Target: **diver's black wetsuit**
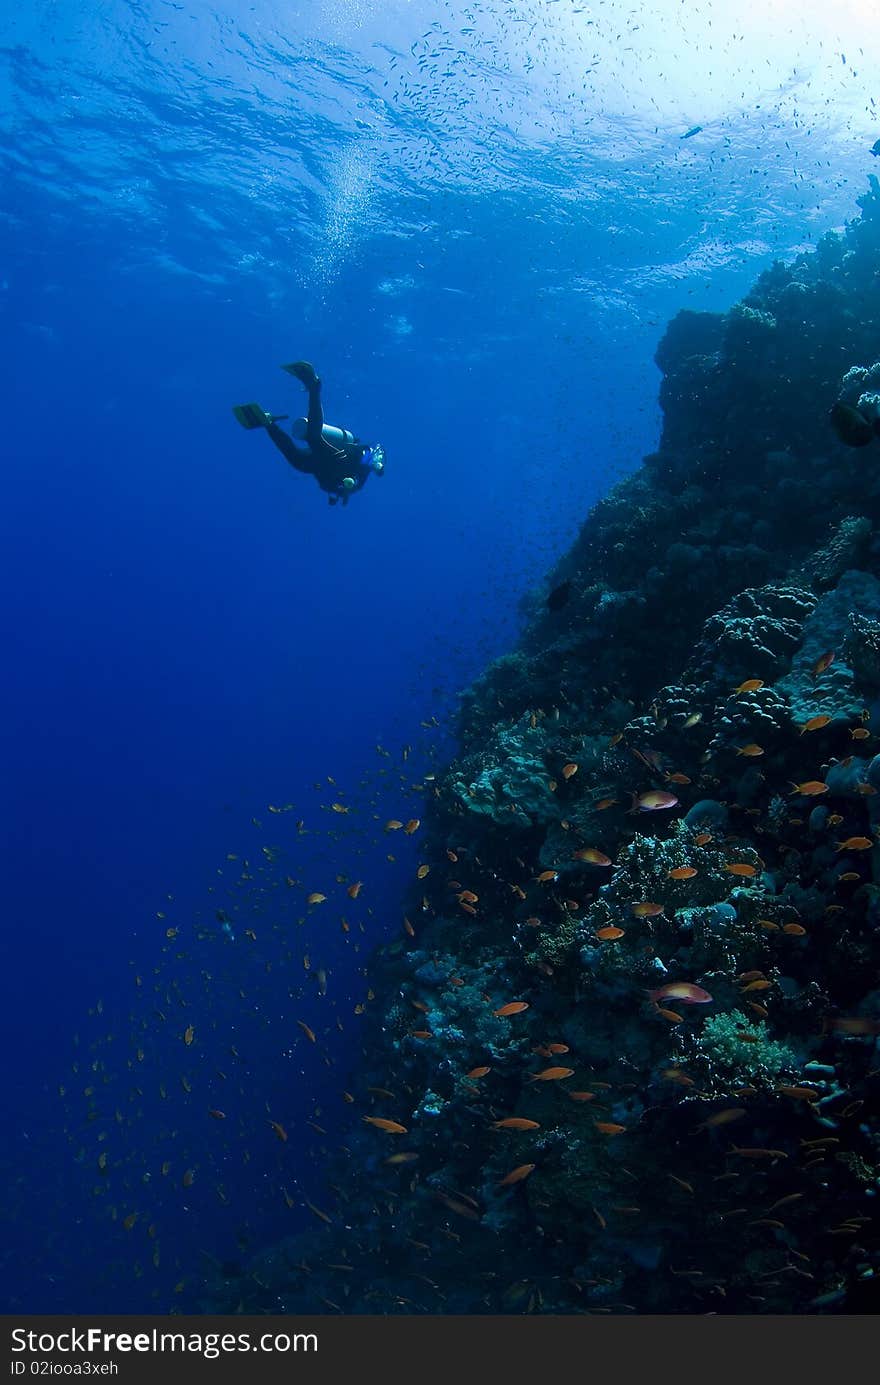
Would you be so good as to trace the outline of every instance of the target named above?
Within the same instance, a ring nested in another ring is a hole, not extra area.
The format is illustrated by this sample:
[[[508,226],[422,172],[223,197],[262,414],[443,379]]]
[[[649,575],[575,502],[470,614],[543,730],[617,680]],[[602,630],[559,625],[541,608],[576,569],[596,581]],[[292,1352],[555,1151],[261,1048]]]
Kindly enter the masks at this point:
[[[266,431],[285,458],[297,470],[315,477],[320,487],[329,496],[329,503],[335,504],[341,499],[344,506],[355,491],[362,489],[372,470],[371,466],[364,461],[365,445],[356,440],[342,448],[335,448],[323,435],[324,417],[321,399],[321,381],[316,377],[304,382],[307,389],[309,402],[306,439],[308,448],[299,447],[292,438],[273,422],[267,425]],[[351,478],[355,484],[347,489],[343,483],[346,478]]]

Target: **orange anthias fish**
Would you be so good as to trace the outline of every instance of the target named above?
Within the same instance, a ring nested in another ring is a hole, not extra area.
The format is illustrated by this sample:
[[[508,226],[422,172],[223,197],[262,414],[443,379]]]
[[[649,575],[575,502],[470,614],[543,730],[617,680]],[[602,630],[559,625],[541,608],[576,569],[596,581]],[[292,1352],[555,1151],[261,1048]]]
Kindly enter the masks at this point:
[[[757,873],[757,868],[753,865],[746,863],[726,863],[724,869],[727,873],[748,878],[754,877]]]
[[[371,1116],[363,1116],[363,1120],[384,1132],[398,1134],[407,1133],[407,1128],[401,1124],[395,1121],[379,1117]]]
[[[614,941],[624,936],[624,929],[612,925],[601,928],[596,932],[596,938],[600,941]]]
[[[551,1066],[537,1073],[528,1074],[528,1081],[553,1081],[565,1079],[573,1075],[574,1070],[568,1067],[556,1066]]]
[[[529,1008],[529,1002],[517,1001],[510,1002],[493,1011],[494,1017],[506,1017],[515,1015],[521,1013]]]
[[[750,743],[737,749],[736,755],[751,758],[756,758],[764,755],[764,748],[755,743]]]
[[[626,1127],[621,1124],[611,1122],[597,1121],[594,1122],[596,1129],[601,1133],[611,1136],[626,1132]]]
[[[814,716],[802,724],[800,728],[800,734],[811,732],[821,729],[829,725],[832,719],[830,716],[822,714]]]
[[[880,1034],[880,1020],[873,1019],[861,1016],[837,1016],[826,1021],[826,1025],[835,1032],[851,1036],[875,1036]]]
[[[694,1086],[694,1079],[680,1069],[675,1067],[663,1069],[661,1074],[664,1079],[672,1081],[685,1086]]]
[[[861,836],[854,836],[837,843],[837,850],[854,850],[858,851],[871,849],[875,844],[873,840],[867,837]]]
[[[760,679],[754,678],[743,682],[732,691],[737,695],[757,691],[764,686],[764,681]]]
[[[680,1178],[673,1174],[669,1173],[668,1177],[679,1186],[692,1195],[695,1195],[695,1190],[692,1184],[687,1181]]]
[[[458,1215],[470,1220],[479,1221],[481,1216],[476,1204],[469,1200],[464,1200],[464,1195],[453,1197],[438,1190],[432,1194],[439,1202]],[[456,1233],[444,1231],[445,1235],[456,1241],[461,1240]],[[411,1242],[417,1246],[421,1243]]]
[[[696,1127],[696,1131],[713,1128],[737,1121],[747,1114],[746,1108],[727,1108],[712,1115]]]
[[[668,877],[674,880],[687,880],[695,877],[698,873],[694,867],[682,866],[669,870]]]
[[[563,766],[561,773],[564,780],[568,780],[576,774],[579,768],[577,764],[573,762],[569,762]]]
[[[651,790],[638,794],[633,794],[633,800],[632,811],[642,812],[663,810],[676,807],[679,801],[675,795],[663,790]]]
[[[822,781],[806,781],[800,784],[790,781],[792,784],[792,794],[789,796],[818,796],[828,792],[828,785]]]
[[[573,853],[573,859],[602,867],[608,867],[612,865],[612,860],[596,848],[581,848]]]
[[[713,998],[709,992],[694,983],[680,981],[668,983],[660,988],[648,992],[648,998],[655,1003],[662,1000],[675,1000],[691,1004],[704,1004],[712,1002]]]
[[[828,651],[821,656],[813,666],[812,675],[814,679],[827,670],[833,663],[835,659],[835,651]]]
[[[747,1158],[758,1159],[769,1158],[773,1159],[789,1157],[786,1152],[776,1149],[752,1147],[738,1147],[734,1145],[729,1152],[729,1154]]]
[[[664,905],[650,901],[640,901],[631,903],[629,907],[634,916],[640,918],[646,918],[655,917],[663,913]]]
[[[520,1182],[529,1176],[534,1170],[536,1166],[534,1163],[526,1163],[514,1169],[498,1182],[499,1187],[509,1186]]]
[[[801,1100],[809,1102],[814,1102],[819,1100],[821,1093],[816,1089],[803,1086],[794,1086],[782,1085],[775,1088],[776,1092],[790,1097],[796,1100]]]
[[[493,1128],[498,1129],[504,1129],[516,1131],[526,1131],[540,1128],[539,1123],[531,1119],[516,1117],[510,1117],[494,1122]]]
[[[469,1080],[473,1080],[481,1078],[487,1075],[491,1070],[490,1066],[486,1065],[480,1065],[470,1070],[466,1075]]]

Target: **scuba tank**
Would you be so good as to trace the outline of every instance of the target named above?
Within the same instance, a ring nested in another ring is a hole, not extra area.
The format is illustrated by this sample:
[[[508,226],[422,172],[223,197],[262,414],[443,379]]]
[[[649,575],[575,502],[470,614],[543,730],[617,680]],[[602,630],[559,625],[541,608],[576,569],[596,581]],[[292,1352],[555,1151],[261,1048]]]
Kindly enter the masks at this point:
[[[357,440],[354,434],[347,430],[324,423],[322,430],[322,435],[325,441],[335,448],[340,449],[356,444]],[[296,440],[307,440],[308,420],[303,417],[295,420],[291,426],[291,436]]]

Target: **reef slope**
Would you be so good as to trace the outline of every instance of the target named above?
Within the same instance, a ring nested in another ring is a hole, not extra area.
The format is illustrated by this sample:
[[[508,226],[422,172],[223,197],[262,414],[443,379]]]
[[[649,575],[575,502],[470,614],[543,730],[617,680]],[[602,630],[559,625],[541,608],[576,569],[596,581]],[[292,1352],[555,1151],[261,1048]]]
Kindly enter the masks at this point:
[[[353,1110],[361,1119],[332,1178],[337,1200],[313,1238],[273,1247],[255,1266],[266,1304],[351,1312],[858,1312],[876,1306],[880,988],[880,754],[880,446],[872,427],[880,396],[880,191],[874,181],[856,222],[789,266],[774,265],[728,314],[679,313],[657,349],[664,423],[659,450],[594,509],[536,605],[518,649],[492,664],[462,699],[458,755],[436,786],[402,935],[372,957],[365,1066]],[[836,400],[858,411],[866,436],[848,446],[828,422]],[[232,1290],[243,1307],[261,1306],[250,1276]]]

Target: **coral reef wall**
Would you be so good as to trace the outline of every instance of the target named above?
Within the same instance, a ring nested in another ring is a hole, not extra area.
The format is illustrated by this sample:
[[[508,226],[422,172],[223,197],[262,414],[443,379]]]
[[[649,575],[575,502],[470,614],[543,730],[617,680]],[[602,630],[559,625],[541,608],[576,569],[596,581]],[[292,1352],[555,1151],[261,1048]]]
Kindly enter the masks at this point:
[[[517,649],[491,666],[462,699],[458,757],[435,787],[421,859],[400,937],[373,957],[365,1066],[353,1109],[361,1119],[333,1177],[337,1202],[311,1242],[272,1248],[257,1276],[277,1304],[367,1312],[867,1312],[878,1267],[877,1213],[880,998],[880,743],[880,445],[873,425],[872,364],[880,358],[880,187],[873,181],[857,221],[787,267],[777,263],[728,314],[679,313],[658,347],[664,422],[660,449],[598,505],[554,574]],[[252,1281],[233,1290],[245,1307],[256,1303]]]

